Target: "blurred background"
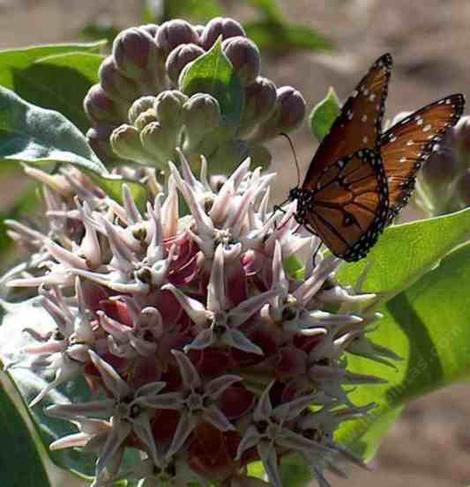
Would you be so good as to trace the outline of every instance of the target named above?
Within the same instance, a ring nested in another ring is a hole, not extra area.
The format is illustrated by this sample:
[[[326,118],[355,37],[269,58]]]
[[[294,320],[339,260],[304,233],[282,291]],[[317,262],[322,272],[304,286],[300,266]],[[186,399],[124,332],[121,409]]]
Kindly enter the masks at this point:
[[[375,59],[386,51],[392,52],[395,62],[387,107],[387,116],[392,117],[399,111],[411,111],[429,102],[454,92],[461,92],[470,97],[470,2],[462,0],[278,0],[279,13],[287,24],[303,24],[311,29],[311,39],[317,38],[319,46],[331,44],[332,50],[306,49],[305,38],[289,48],[278,45],[263,54],[262,74],[270,78],[279,85],[289,84],[300,90],[306,98],[310,110],[326,93],[329,86],[333,86],[343,100]],[[350,481],[332,479],[336,487],[400,486],[405,487],[454,487],[470,485],[470,386],[463,384],[422,398],[409,405],[402,417],[392,428],[372,465],[372,472],[352,471]],[[0,49],[43,43],[80,41],[107,36],[112,37],[116,30],[143,22],[144,2],[139,0],[0,0]],[[279,200],[296,182],[292,154],[285,141],[276,141],[273,169],[279,174],[275,190]],[[225,14],[247,22],[266,16],[270,1],[211,0]],[[309,162],[315,149],[315,143],[306,126],[292,135],[297,154],[304,168]],[[0,210],[6,211],[21,187],[21,180],[0,181]],[[169,0],[168,5],[176,6],[180,0]],[[443,332],[452,323],[443,323]],[[202,0],[193,0],[185,3],[194,4]]]

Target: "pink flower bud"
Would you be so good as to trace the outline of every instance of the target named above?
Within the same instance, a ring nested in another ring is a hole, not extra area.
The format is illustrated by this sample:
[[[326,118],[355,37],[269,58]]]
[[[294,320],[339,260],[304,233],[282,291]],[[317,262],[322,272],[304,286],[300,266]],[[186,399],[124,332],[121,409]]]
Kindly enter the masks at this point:
[[[285,86],[277,89],[277,103],[279,111],[279,115],[278,126],[281,131],[289,131],[298,127],[302,122],[305,116],[306,110],[306,104],[305,100],[299,91],[289,86]]]
[[[131,78],[137,79],[143,76],[148,70],[157,67],[159,52],[155,41],[149,33],[145,29],[139,28],[130,28],[121,32],[115,39],[112,52],[118,69]]]
[[[97,84],[91,87],[84,100],[84,109],[88,116],[93,121],[119,121],[120,118],[118,109],[115,102],[108,97],[101,86]]]
[[[247,85],[255,81],[260,71],[260,56],[258,48],[252,41],[245,37],[241,36],[236,36],[223,41],[222,46],[224,52],[233,65],[235,71],[241,80],[243,84]]]
[[[135,97],[138,90],[137,85],[131,80],[123,75],[118,69],[112,56],[108,56],[102,63],[99,69],[99,77],[101,81],[101,85],[106,94],[115,101],[132,101]]]
[[[149,33],[154,39],[158,31],[159,26],[156,24],[145,24],[138,27],[143,30],[144,30],[148,33]]]
[[[201,36],[201,42],[204,49],[208,50],[221,35],[223,40],[231,37],[242,36],[246,35],[244,30],[240,23],[230,18],[217,17],[211,20],[206,26]]]
[[[241,127],[244,129],[247,125],[250,130],[254,123],[260,123],[267,119],[272,113],[276,104],[276,85],[270,80],[263,77],[258,77],[256,81],[245,88],[245,104],[243,113]]]
[[[166,62],[166,68],[169,78],[176,84],[177,84],[179,76],[183,68],[190,62],[194,60],[203,54],[204,54],[204,50],[195,44],[181,44],[171,51]]]
[[[160,26],[156,35],[156,41],[158,45],[163,51],[167,55],[176,47],[181,44],[198,43],[198,36],[195,30],[187,21],[177,19],[175,20],[167,21]]]

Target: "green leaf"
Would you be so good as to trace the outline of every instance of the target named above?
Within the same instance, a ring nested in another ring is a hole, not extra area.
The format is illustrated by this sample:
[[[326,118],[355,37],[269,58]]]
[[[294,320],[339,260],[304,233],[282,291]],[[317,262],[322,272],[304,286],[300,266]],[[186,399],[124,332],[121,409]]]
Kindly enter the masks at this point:
[[[83,100],[91,86],[98,81],[98,69],[103,59],[101,55],[90,53],[71,53],[51,56],[39,60],[27,67],[13,72],[14,91],[20,96],[31,103],[46,108],[52,109],[59,112],[70,120],[84,132],[89,128],[90,124],[83,108]]]
[[[328,134],[335,120],[340,113],[341,105],[339,100],[333,88],[330,87],[325,98],[314,107],[309,117],[310,126],[312,133],[320,143],[327,134]]]
[[[190,96],[196,93],[206,93],[212,95],[219,103],[222,115],[227,124],[236,125],[240,120],[244,102],[244,92],[239,79],[236,75],[232,65],[222,50],[220,39],[207,53],[197,59],[184,74],[183,78],[180,82],[180,89]]]
[[[463,379],[468,379],[470,371],[470,307],[467,302],[470,291],[470,242],[455,250],[442,260],[440,265],[419,279],[412,287],[396,296],[379,310],[384,316],[370,337],[375,342],[390,348],[404,360],[396,363],[396,369],[356,357],[350,357],[349,364],[352,371],[371,374],[388,380],[387,384],[378,386],[358,387],[349,397],[355,404],[363,405],[373,402],[379,405],[369,417],[345,424],[338,434],[338,438],[368,459],[374,453],[379,441],[399,408],[411,399]],[[398,257],[395,262],[401,263]]]
[[[98,55],[106,44],[105,41],[91,43],[54,45],[39,46],[21,49],[0,51],[0,85],[14,91],[20,96],[31,103],[60,111],[76,124],[83,131],[88,125],[82,107],[82,100],[89,87],[97,81],[97,60],[102,60],[102,56]],[[52,56],[81,55],[85,56],[75,56],[68,58],[69,62],[57,63],[46,59]]]
[[[359,287],[362,292],[372,292],[381,295],[382,300],[388,299],[402,290],[407,288],[421,276],[428,271],[444,256],[459,245],[467,241],[470,237],[470,208],[444,216],[389,227],[380,238],[378,242],[365,259],[355,263],[343,264],[337,276],[341,283]]]
[[[24,486],[49,487],[50,485],[44,466],[41,460],[41,456],[32,435],[17,408],[3,387],[2,381],[0,379],[0,485],[7,486]]]
[[[59,113],[32,105],[22,99],[11,91],[0,87],[0,158],[21,161],[32,163],[57,162],[70,163],[98,173],[104,174],[108,171],[97,158],[89,146],[84,136],[72,123]]]
[[[261,50],[269,50],[280,53],[283,53],[294,50],[321,51],[330,51],[333,47],[333,43],[320,33],[306,26],[269,20],[262,20],[260,21],[255,21],[244,24],[244,27],[247,34],[258,46]]]

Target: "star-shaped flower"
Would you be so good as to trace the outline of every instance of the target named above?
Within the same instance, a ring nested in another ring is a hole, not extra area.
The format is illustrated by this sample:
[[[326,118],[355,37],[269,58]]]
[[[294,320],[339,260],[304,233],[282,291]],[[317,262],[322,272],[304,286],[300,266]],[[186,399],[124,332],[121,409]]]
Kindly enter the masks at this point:
[[[278,469],[278,450],[287,450],[300,453],[308,452],[308,454],[315,452],[319,454],[330,452],[329,448],[325,447],[319,443],[293,431],[291,427],[291,422],[306,408],[314,402],[315,398],[314,394],[303,396],[273,408],[269,396],[272,385],[271,383],[262,394],[253,413],[251,423],[246,430],[240,442],[237,453],[237,459],[241,459],[244,452],[249,449],[255,447],[262,462],[271,484],[275,487],[282,487],[281,481]]]
[[[164,393],[152,398],[145,399],[143,403],[153,408],[176,410],[180,412],[180,418],[171,444],[165,456],[168,459],[178,452],[188,437],[200,421],[206,421],[221,431],[235,430],[234,427],[217,405],[217,401],[225,390],[233,384],[242,380],[239,376],[227,374],[216,378],[204,384],[196,369],[187,356],[180,351],[174,350],[172,352],[177,362],[182,380],[182,387],[180,391]]]
[[[160,464],[160,456],[154,441],[150,424],[151,414],[151,402],[166,385],[162,382],[155,382],[147,384],[134,391],[129,386],[110,365],[90,349],[89,353],[91,360],[99,372],[107,391],[114,397],[82,403],[58,405],[52,405],[46,409],[47,413],[52,416],[73,421],[83,418],[108,419],[111,427],[106,437],[96,465],[96,477],[100,477],[130,434],[134,433],[145,446],[148,454],[156,464]]]
[[[275,297],[278,291],[273,289],[254,296],[240,303],[236,307],[231,307],[226,296],[227,291],[224,276],[224,251],[223,246],[219,245],[216,250],[212,266],[210,280],[208,286],[207,306],[196,300],[185,295],[181,290],[170,284],[165,285],[162,289],[168,289],[173,293],[185,311],[201,330],[190,344],[185,348],[199,350],[216,345],[223,345],[235,348],[250,353],[262,355],[262,350],[250,340],[238,328],[263,307],[270,300]]]

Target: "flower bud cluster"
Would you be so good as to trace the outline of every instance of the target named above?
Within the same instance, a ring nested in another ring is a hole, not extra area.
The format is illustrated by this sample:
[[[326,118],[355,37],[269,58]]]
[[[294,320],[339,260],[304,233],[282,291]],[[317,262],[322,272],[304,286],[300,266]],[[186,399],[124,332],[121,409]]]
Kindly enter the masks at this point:
[[[118,478],[141,480],[144,485],[188,485],[191,481],[220,486],[266,485],[247,475],[247,464],[260,459],[272,486],[281,486],[279,466],[292,453],[303,455],[321,485],[327,486],[324,471],[338,471],[338,462],[347,459],[359,462],[332,438],[335,431],[345,421],[367,413],[368,407],[355,407],[348,398],[347,386],[381,382],[374,377],[355,374],[347,369],[346,352],[388,363],[395,356],[367,339],[366,330],[375,317],[361,311],[375,296],[360,295],[336,283],[334,276],[340,260],[319,253],[311,260],[318,239],[300,229],[294,219],[295,203],[288,204],[285,214],[268,211],[272,176],[249,168],[249,159],[216,187],[206,180],[204,158],[201,179],[195,177],[181,150],[180,171],[172,163],[166,190],[139,208],[127,186],[123,186],[122,205],[102,192],[76,170],[66,170],[53,177],[35,169],[27,171],[44,184],[49,229],[44,233],[10,221],[10,236],[34,249],[33,268],[16,276],[10,273],[9,287],[33,289],[36,301],[52,318],[49,330],[26,328],[30,342],[23,350],[35,358],[28,367],[41,375],[45,364],[54,377],[31,402],[37,404],[48,396],[47,415],[71,421],[79,432],[56,440],[50,448],[84,447],[97,454],[95,486],[103,486]],[[48,393],[65,383],[73,383],[84,376],[91,388],[89,402]],[[146,109],[169,118],[176,116],[159,97],[133,111],[134,127]],[[124,448],[138,450],[140,460],[130,472],[120,467]],[[179,215],[180,198],[184,199],[190,214]],[[180,97],[171,94],[168,103],[179,104]],[[8,354],[1,357],[4,362],[14,360]]]
[[[463,116],[455,126],[449,129],[443,141],[434,147],[431,157],[424,163],[417,180],[415,203],[430,216],[441,215],[460,210],[470,205],[470,116]]]
[[[183,20],[172,20],[159,25],[145,25],[124,30],[115,39],[111,55],[104,60],[99,71],[99,83],[91,88],[83,104],[92,124],[87,136],[96,153],[106,161],[117,157],[157,166],[167,171],[167,161],[176,159],[175,147],[179,144],[191,162],[201,154],[209,158],[218,170],[227,173],[248,156],[266,167],[272,157],[263,144],[280,133],[296,129],[305,117],[305,101],[298,91],[288,86],[277,88],[272,81],[260,75],[260,54],[258,48],[246,35],[241,25],[231,18],[215,18],[205,26],[194,26]],[[185,73],[195,61],[212,48],[219,39],[224,53],[231,63],[242,85],[245,100],[242,114],[237,126],[225,127],[222,123],[219,102],[208,93],[199,93],[189,98],[182,92],[181,83]]]

